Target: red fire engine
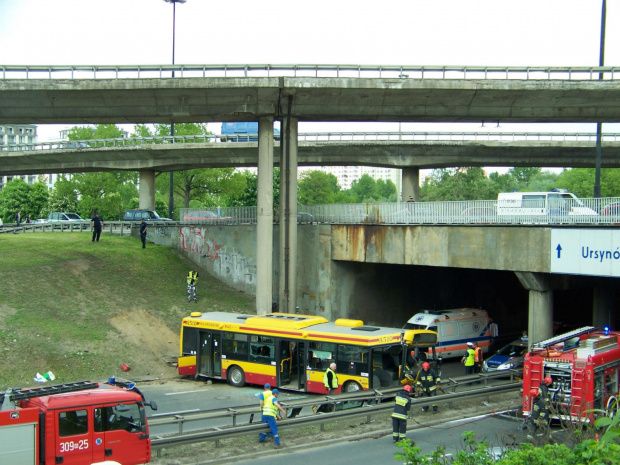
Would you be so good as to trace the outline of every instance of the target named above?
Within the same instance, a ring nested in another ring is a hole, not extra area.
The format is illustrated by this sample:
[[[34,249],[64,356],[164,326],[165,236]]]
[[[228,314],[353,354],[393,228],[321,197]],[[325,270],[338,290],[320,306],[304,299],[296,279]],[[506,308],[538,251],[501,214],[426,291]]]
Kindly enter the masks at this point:
[[[156,403],[146,403],[144,397],[133,383],[120,382],[111,378],[109,382],[101,385],[89,381],[27,389],[14,389],[0,395],[0,463],[15,465],[50,465],[54,464],[75,465],[115,464],[136,465],[151,462],[151,445],[145,411],[146,404],[156,411]]]
[[[522,405],[524,416],[530,416],[532,408],[531,388],[539,388],[545,376],[551,376],[553,381],[549,388],[551,418],[573,421],[578,420],[592,421],[594,416],[590,409],[600,409],[612,414],[617,413],[620,378],[620,332],[606,330],[598,330],[594,327],[585,327],[533,344],[525,358],[523,377],[523,401]]]

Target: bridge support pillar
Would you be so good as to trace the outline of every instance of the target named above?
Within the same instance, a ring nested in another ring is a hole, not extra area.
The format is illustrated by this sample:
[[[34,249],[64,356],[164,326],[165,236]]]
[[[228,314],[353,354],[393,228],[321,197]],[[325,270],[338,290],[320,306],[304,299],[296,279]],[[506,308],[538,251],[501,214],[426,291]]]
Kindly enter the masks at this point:
[[[140,170],[139,175],[139,208],[146,210],[155,210],[155,172],[148,170]]]
[[[607,287],[594,287],[593,304],[593,316],[592,320],[594,326],[601,328],[608,326],[613,330],[618,330],[618,325],[616,319],[616,313],[614,309],[614,305],[616,301],[617,290]]]
[[[528,337],[529,343],[537,342],[549,338],[553,336],[553,292],[550,288],[548,277],[540,273],[524,272],[514,272],[525,289],[529,290],[528,332]]]
[[[415,167],[411,168],[402,168],[402,201],[407,201],[411,195],[415,201],[419,201],[419,187],[420,183],[419,172],[419,168]]]
[[[295,313],[297,284],[297,197],[298,185],[297,181],[298,165],[298,119],[286,117],[282,121],[281,135],[282,139],[281,143],[282,149],[280,168],[280,252],[279,307],[279,311],[285,313]]]
[[[273,158],[273,151],[274,147],[273,138],[273,119],[269,117],[261,117],[259,121],[258,152],[257,216],[256,285],[256,308],[258,316],[272,312],[273,286]]]

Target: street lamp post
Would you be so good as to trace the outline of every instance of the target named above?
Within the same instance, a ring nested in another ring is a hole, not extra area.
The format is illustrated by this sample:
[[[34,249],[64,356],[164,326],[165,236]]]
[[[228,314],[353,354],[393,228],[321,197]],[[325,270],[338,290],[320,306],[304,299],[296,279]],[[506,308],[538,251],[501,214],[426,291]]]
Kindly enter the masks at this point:
[[[175,40],[176,18],[176,4],[181,2],[181,4],[186,2],[186,0],[163,0],[167,3],[172,3],[173,7],[173,17],[172,50],[172,65],[176,64],[175,63]],[[170,170],[169,187],[169,218],[173,219],[174,207],[174,172]],[[171,122],[171,129],[170,134],[172,138],[172,143],[174,143],[174,122]],[[174,79],[174,69],[172,72],[172,76]]]
[[[595,176],[593,198],[601,198],[601,182],[602,150],[602,121],[598,121],[597,125],[596,152],[595,167]],[[601,25],[599,57],[599,66],[604,67],[605,32],[606,20],[606,0],[602,0]],[[601,81],[604,77],[602,71],[598,76]]]

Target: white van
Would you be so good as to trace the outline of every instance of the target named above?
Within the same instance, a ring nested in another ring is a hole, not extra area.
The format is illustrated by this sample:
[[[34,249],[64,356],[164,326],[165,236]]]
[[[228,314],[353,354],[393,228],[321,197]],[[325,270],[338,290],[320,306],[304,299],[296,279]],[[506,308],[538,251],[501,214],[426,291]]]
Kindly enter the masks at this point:
[[[438,332],[438,342],[436,348],[437,355],[446,358],[463,356],[468,347],[466,342],[477,342],[485,354],[489,351],[490,341],[489,319],[487,310],[468,308],[435,311],[431,310],[423,310],[410,318],[405,326],[406,329],[426,329]]]
[[[547,216],[598,216],[597,212],[592,209],[585,206],[582,201],[573,194],[565,190],[554,189],[550,192],[522,192],[498,193],[497,214],[501,216],[530,216],[534,217]]]

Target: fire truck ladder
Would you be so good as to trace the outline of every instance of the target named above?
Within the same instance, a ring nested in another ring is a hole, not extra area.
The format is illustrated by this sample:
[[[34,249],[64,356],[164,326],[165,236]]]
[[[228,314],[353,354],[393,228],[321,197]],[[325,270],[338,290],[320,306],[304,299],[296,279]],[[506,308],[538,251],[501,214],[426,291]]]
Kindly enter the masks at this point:
[[[98,388],[99,384],[95,382],[85,381],[72,383],[28,389],[22,388],[11,389],[7,394],[10,401],[15,402],[21,400],[25,400],[38,397],[58,394],[78,391]]]
[[[591,326],[587,326],[557,336],[549,339],[545,340],[532,344],[532,349],[536,349],[543,350],[549,347],[572,338],[580,335],[589,333],[597,329],[595,327]]]

